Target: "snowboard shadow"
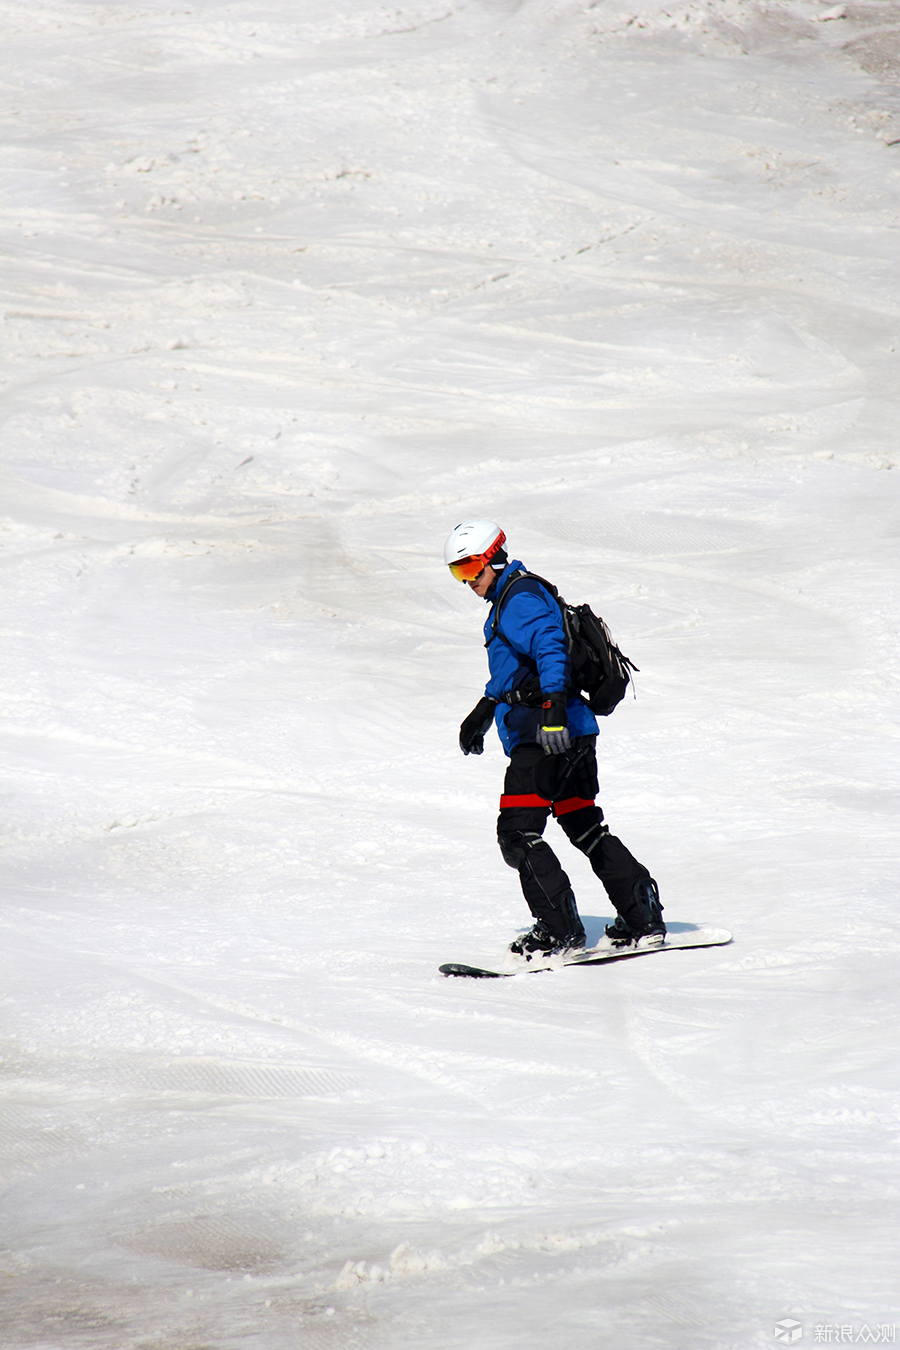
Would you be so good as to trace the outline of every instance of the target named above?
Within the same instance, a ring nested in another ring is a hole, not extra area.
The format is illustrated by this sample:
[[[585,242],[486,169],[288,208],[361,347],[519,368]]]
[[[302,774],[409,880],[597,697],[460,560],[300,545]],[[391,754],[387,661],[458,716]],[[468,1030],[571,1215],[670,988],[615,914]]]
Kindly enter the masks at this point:
[[[606,925],[614,921],[615,915],[611,914],[607,917],[600,917],[580,915],[585,930],[587,947],[595,947],[603,937]],[[667,931],[671,934],[681,934],[701,931],[703,924],[665,920]]]

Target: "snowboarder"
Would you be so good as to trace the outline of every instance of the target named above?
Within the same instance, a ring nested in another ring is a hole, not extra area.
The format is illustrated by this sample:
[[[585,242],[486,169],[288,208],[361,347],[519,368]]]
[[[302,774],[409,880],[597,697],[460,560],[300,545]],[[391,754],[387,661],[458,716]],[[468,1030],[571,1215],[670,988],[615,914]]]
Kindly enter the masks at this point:
[[[509,759],[496,829],[503,859],[519,873],[522,891],[535,922],[530,930],[509,944],[515,955],[549,955],[585,947],[585,934],[570,881],[542,834],[551,810],[572,844],[585,854],[616,910],[616,920],[604,930],[612,946],[640,947],[661,945],[666,933],[657,885],[648,871],[609,830],[595,801],[598,785],[595,743],[599,728],[595,716],[570,684],[568,645],[557,602],[537,579],[523,579],[523,563],[508,560],[505,534],[495,522],[471,519],[458,525],[446,540],[444,556],[452,574],[493,607],[484,627],[490,675],[482,698],[460,726],[459,744],[464,755],[483,753],[485,734],[493,721]],[[522,687],[537,675],[541,691],[529,699]],[[514,580],[515,589],[503,594]]]

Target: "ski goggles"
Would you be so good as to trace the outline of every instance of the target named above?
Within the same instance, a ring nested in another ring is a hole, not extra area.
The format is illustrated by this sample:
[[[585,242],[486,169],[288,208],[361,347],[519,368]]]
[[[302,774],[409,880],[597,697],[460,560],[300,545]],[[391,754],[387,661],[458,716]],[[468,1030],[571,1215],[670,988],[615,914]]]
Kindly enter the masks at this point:
[[[449,563],[450,572],[458,581],[465,582],[476,579],[484,570],[488,564],[484,555],[477,555]]]

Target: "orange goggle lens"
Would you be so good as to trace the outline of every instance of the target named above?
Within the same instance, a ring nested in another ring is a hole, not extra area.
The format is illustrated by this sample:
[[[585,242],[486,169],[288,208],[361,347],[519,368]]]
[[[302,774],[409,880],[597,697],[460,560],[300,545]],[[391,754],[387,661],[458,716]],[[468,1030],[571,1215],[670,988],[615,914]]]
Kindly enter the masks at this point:
[[[451,574],[462,583],[477,578],[487,565],[483,555],[466,557],[465,559],[449,563]]]

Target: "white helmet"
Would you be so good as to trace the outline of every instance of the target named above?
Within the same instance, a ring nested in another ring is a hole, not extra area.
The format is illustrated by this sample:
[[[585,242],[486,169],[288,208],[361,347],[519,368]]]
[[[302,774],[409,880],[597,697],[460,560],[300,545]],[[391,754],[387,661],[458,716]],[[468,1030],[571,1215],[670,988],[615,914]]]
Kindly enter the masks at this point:
[[[456,526],[445,543],[444,552],[445,563],[449,566],[454,577],[463,582],[476,578],[492,560],[505,565],[506,556],[503,546],[507,539],[503,531],[495,522],[482,519],[463,521]]]

